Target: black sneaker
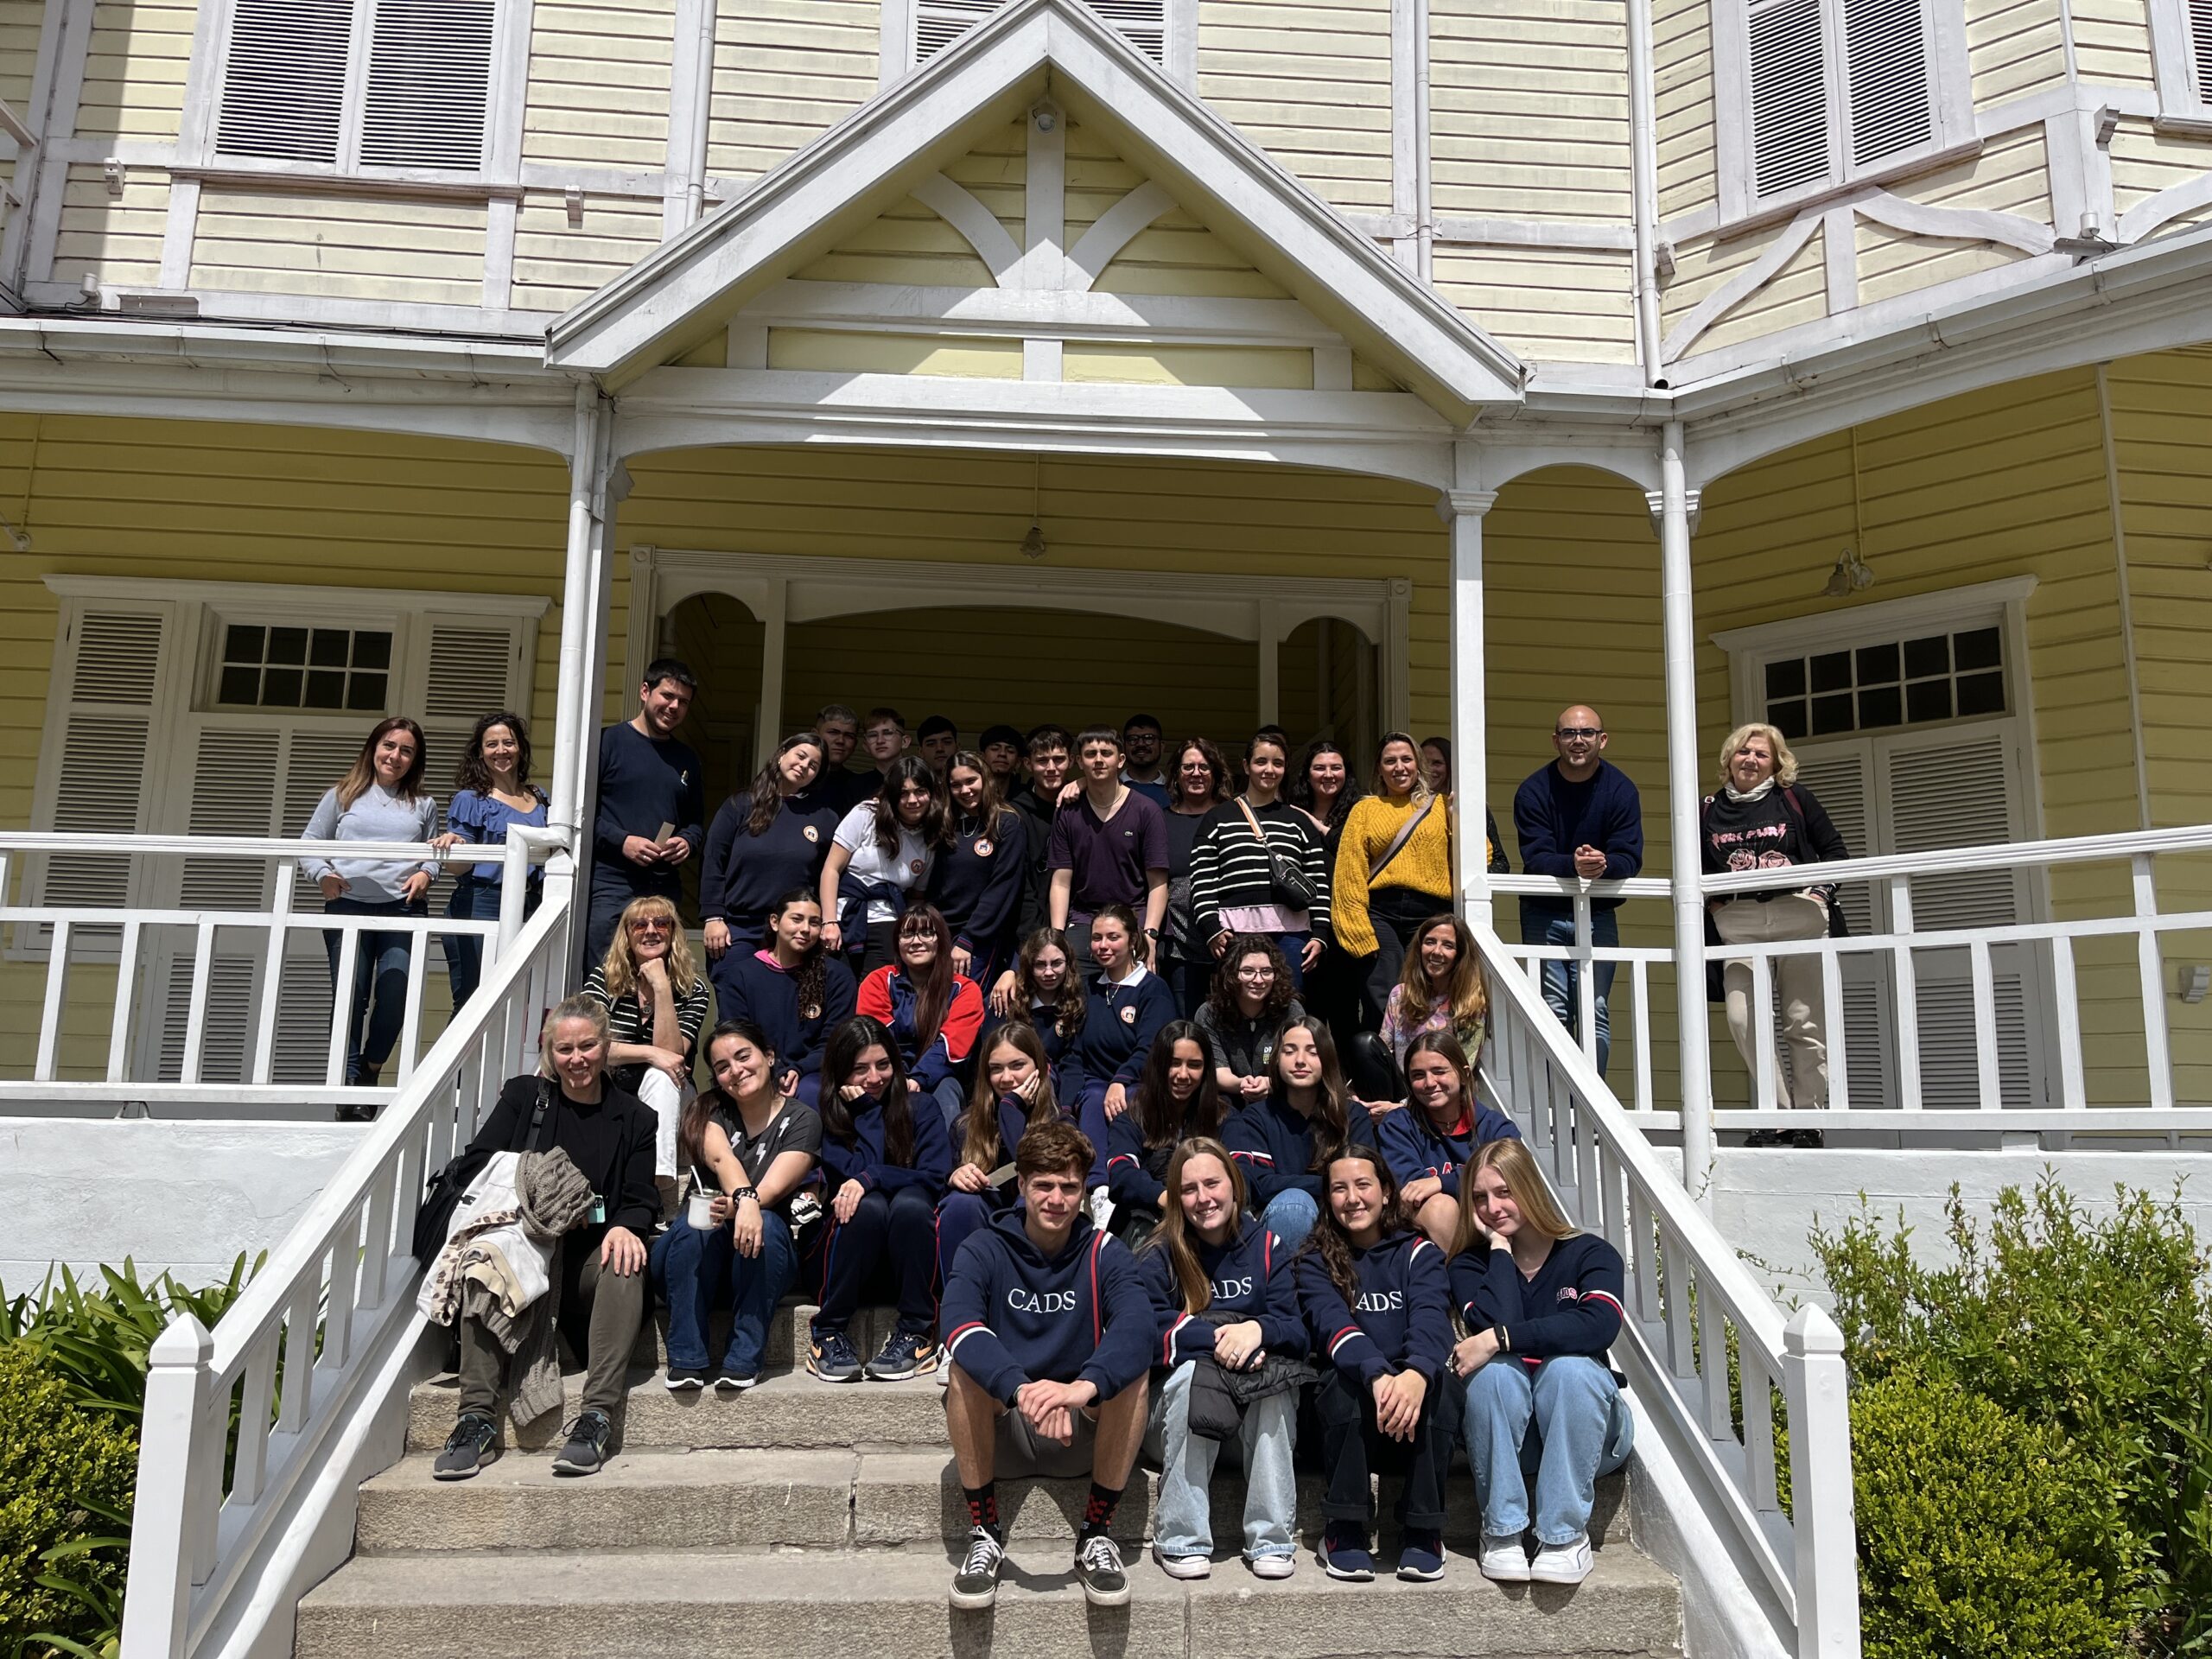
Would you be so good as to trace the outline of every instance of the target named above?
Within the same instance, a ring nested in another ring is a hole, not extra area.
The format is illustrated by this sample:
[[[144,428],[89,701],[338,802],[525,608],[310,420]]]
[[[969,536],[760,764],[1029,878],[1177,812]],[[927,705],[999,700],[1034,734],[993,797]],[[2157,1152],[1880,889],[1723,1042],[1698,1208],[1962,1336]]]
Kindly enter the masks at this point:
[[[595,1473],[604,1466],[613,1427],[606,1414],[594,1408],[582,1412],[566,1432],[565,1443],[551,1465],[556,1475],[582,1476]]]
[[[1332,1579],[1352,1582],[1370,1582],[1374,1577],[1374,1566],[1366,1529],[1354,1521],[1329,1521],[1317,1554],[1326,1573]]]
[[[1125,1605],[1130,1598],[1130,1588],[1120,1548],[1108,1535],[1100,1532],[1078,1541],[1074,1567],[1087,1600],[1092,1605],[1115,1607]]]
[[[994,1605],[998,1581],[1005,1555],[1003,1542],[986,1527],[977,1526],[971,1529],[969,1551],[952,1582],[949,1599],[953,1609],[980,1611]]]
[[[757,1370],[741,1371],[734,1370],[726,1363],[715,1372],[712,1379],[714,1388],[718,1393],[746,1391],[758,1385],[761,1378]]]
[[[1802,1128],[1788,1131],[1788,1141],[1792,1147],[1800,1149],[1819,1149],[1824,1147],[1824,1132],[1818,1128]]]
[[[906,1380],[937,1370],[939,1357],[931,1332],[896,1330],[888,1337],[876,1356],[865,1367],[867,1376],[881,1381]]]
[[[1775,1147],[1785,1144],[1783,1132],[1776,1129],[1762,1128],[1753,1129],[1747,1133],[1744,1144],[1747,1147]]]
[[[671,1365],[667,1370],[665,1382],[668,1390],[672,1393],[697,1391],[706,1386],[709,1375],[704,1368],[677,1367]]]
[[[473,1478],[486,1462],[497,1455],[498,1429],[493,1419],[473,1412],[462,1414],[433,1465],[434,1478],[442,1481],[455,1481]]]
[[[817,1328],[811,1330],[807,1362],[807,1370],[823,1381],[841,1383],[856,1382],[863,1376],[862,1366],[845,1330]]]

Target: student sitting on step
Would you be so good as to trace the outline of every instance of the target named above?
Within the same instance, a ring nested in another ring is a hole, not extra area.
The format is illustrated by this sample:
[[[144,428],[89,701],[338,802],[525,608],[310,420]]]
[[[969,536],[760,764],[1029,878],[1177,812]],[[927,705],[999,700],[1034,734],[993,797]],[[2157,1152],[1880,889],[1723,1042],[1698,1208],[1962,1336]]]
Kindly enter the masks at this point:
[[[1179,1146],[1194,1136],[1218,1136],[1226,1108],[1215,1087],[1209,1050],[1195,1023],[1176,1020],[1165,1026],[1153,1043],[1130,1109],[1111,1121],[1108,1127],[1107,1190],[1114,1203],[1113,1230],[1134,1249],[1161,1224],[1166,1173]]]
[[[1401,1529],[1400,1580],[1432,1581],[1443,1576],[1444,1490],[1454,1410],[1442,1399],[1452,1337],[1443,1252],[1410,1225],[1386,1160],[1371,1145],[1333,1148],[1325,1162],[1328,1207],[1294,1265],[1300,1303],[1314,1350],[1329,1362],[1315,1395],[1325,1488],[1321,1563],[1331,1578],[1364,1582],[1375,1575],[1370,1548],[1370,1471],[1404,1474],[1396,1514]]]
[[[1166,1371],[1153,1408],[1150,1434],[1162,1471],[1154,1528],[1154,1555],[1164,1571],[1179,1580],[1208,1577],[1211,1551],[1211,1481],[1224,1436],[1207,1409],[1222,1406],[1221,1373],[1258,1374],[1271,1355],[1302,1361],[1307,1344],[1297,1304],[1289,1250],[1272,1232],[1244,1220],[1245,1189],[1236,1165],[1218,1140],[1201,1135],[1181,1142],[1166,1169],[1166,1217],[1137,1257],[1158,1325],[1157,1361]],[[1228,1409],[1236,1416],[1245,1485],[1243,1516],[1244,1559],[1255,1578],[1287,1579],[1294,1569],[1295,1478],[1293,1460],[1300,1382],[1288,1380],[1281,1389]],[[1193,1401],[1200,1401],[1201,1421],[1193,1424]]]
[[[1414,1039],[1405,1057],[1408,1097],[1405,1104],[1375,1119],[1376,1137],[1401,1185],[1401,1198],[1422,1230],[1442,1249],[1452,1249],[1461,1230],[1460,1185],[1464,1169],[1478,1147],[1498,1139],[1519,1139],[1519,1130],[1508,1117],[1478,1101],[1472,1065],[1456,1037],[1447,1031],[1433,1031]]]
[[[1136,918],[1131,909],[1119,903],[1106,903],[1090,920],[1090,950],[1099,974],[1089,990],[1083,1024],[1075,1043],[1075,1054],[1083,1078],[1076,1117],[1100,1158],[1089,1179],[1093,1188],[1105,1185],[1104,1160],[1109,1122],[1128,1109],[1147,1058],[1160,1031],[1175,1016],[1174,1001],[1166,979],[1138,961]]]
[[[933,1102],[911,1090],[896,1042],[880,1021],[861,1014],[840,1027],[828,1045],[820,1109],[823,1134],[820,1159],[830,1217],[807,1274],[819,1301],[810,1338],[807,1369],[825,1382],[858,1382],[864,1370],[848,1333],[866,1288],[886,1279],[896,1288],[897,1325],[864,1371],[880,1382],[900,1380],[936,1369],[935,1212],[952,1163],[943,1118]]]
[[[1472,1333],[1453,1349],[1452,1369],[1468,1379],[1463,1426],[1484,1522],[1479,1569],[1494,1580],[1580,1584],[1594,1564],[1587,1529],[1597,1479],[1623,1466],[1633,1446],[1633,1421],[1605,1357],[1624,1323],[1624,1266],[1617,1249],[1601,1236],[1577,1231],[1558,1208],[1523,1142],[1503,1139],[1484,1145],[1461,1172],[1459,1247],[1450,1265],[1451,1295]],[[1531,1563],[1521,1541],[1530,1522],[1530,1497],[1522,1455],[1532,1424],[1541,1446],[1534,1486],[1536,1556]]]
[[[880,1021],[899,1043],[905,1068],[918,1103],[933,1103],[948,1134],[964,1109],[966,1075],[983,1017],[983,1002],[978,986],[954,968],[950,925],[932,906],[923,904],[910,907],[896,924],[895,960],[869,974],[860,985],[855,1001],[857,1012]]]
[[[1073,1103],[1081,1093],[1082,1074],[1072,1053],[1087,1014],[1087,995],[1079,974],[1075,970],[1070,944],[1063,931],[1039,927],[1025,938],[1014,967],[1001,975],[990,1000],[992,1018],[1028,1022],[1036,1031],[1049,1063],[1056,1092],[1060,1099]]]
[[[1030,1128],[1063,1118],[1038,1033],[1027,1024],[1001,1025],[985,1042],[982,1071],[961,1122],[956,1163],[947,1183],[950,1189],[938,1208],[938,1249],[941,1282],[947,1281],[960,1246],[974,1232],[1014,1206],[1016,1198],[1012,1176],[1016,1148]]]
[[[1024,1135],[1015,1156],[1021,1205],[968,1238],[956,1260],[944,1297],[947,1356],[954,1367],[945,1396],[948,1427],[972,1523],[969,1550],[953,1580],[949,1599],[956,1610],[991,1606],[1005,1553],[995,1484],[996,1476],[1090,1479],[1090,1493],[1076,1549],[1075,1571],[1092,1605],[1119,1606],[1128,1601],[1130,1586],[1110,1529],[1144,1432],[1148,1355],[1155,1325],[1136,1267],[1126,1248],[1093,1226],[1084,1210],[1085,1178],[1096,1154],[1072,1124],[1044,1123]]]
[[[803,1104],[817,1107],[826,1038],[855,1014],[856,985],[842,956],[828,950],[822,943],[823,912],[814,890],[804,887],[789,889],[764,912],[765,943],[758,949],[734,945],[717,966],[715,984],[722,1018],[756,1022],[774,1044],[781,1079]]]
[[[813,1179],[823,1136],[820,1116],[783,1087],[787,1070],[766,1031],[749,1020],[728,1020],[716,1027],[705,1045],[714,1085],[686,1105],[679,1129],[679,1154],[699,1192],[713,1194],[709,1224],[702,1229],[690,1219],[688,1203],[652,1247],[650,1273],[669,1305],[667,1387],[672,1391],[696,1390],[711,1380],[717,1389],[742,1390],[758,1382],[770,1319],[796,1278],[799,1256],[813,1230],[793,1217],[793,1202]],[[733,1310],[730,1333],[721,1366],[709,1373],[709,1319],[723,1306]],[[807,1212],[819,1221],[819,1196],[809,1196]]]
[[[1326,1150],[1346,1141],[1371,1144],[1375,1135],[1366,1113],[1351,1100],[1327,1028],[1316,1020],[1284,1027],[1272,1060],[1273,1090],[1236,1110],[1224,1124],[1221,1137],[1242,1166],[1262,1223],[1294,1249],[1303,1243],[1322,1212],[1325,1197],[1322,1158]]]

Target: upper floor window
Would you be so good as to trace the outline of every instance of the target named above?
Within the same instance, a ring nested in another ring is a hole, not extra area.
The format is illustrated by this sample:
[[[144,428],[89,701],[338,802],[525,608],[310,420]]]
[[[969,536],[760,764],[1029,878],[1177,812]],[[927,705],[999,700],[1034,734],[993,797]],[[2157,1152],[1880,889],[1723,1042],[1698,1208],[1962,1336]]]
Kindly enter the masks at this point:
[[[340,170],[405,168],[477,174],[485,165],[497,30],[497,0],[233,0],[221,82],[213,149],[221,156],[329,165]]]
[[[1722,90],[1721,137],[1724,219],[1734,219],[1787,205],[1943,151],[1971,137],[1972,125],[1960,0],[1722,0],[1715,63]]]
[[[1794,652],[1766,659],[1763,666],[1764,718],[1792,741],[1966,718],[2001,715],[2008,711],[2001,626],[1993,624],[1883,639],[1840,649]]]
[[[2190,121],[2212,121],[2212,0],[2151,0],[2151,16],[2160,111],[2162,117]]]
[[[927,60],[1005,4],[1007,0],[912,0],[912,35],[908,60],[914,65]],[[1163,66],[1169,65],[1173,50],[1171,12],[1192,0],[1089,0],[1091,8],[1129,39],[1138,50]]]

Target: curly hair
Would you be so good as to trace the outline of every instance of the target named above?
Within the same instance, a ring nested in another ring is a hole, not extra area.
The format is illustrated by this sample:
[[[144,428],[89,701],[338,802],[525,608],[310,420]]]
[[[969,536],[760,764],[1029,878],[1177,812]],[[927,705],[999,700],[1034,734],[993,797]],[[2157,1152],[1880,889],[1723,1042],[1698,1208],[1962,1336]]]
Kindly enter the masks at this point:
[[[825,1007],[828,954],[818,935],[813,946],[803,954],[798,968],[789,976],[795,996],[795,1005],[803,1019],[812,1019],[806,1011]],[[772,929],[794,906],[804,904],[819,907],[819,896],[811,887],[799,887],[788,890],[775,901],[766,914]]]
[[[492,727],[505,725],[512,731],[518,747],[516,771],[518,786],[543,802],[548,798],[544,791],[529,782],[533,753],[524,721],[512,712],[504,711],[484,715],[475,722],[456,770],[456,789],[473,791],[480,796],[488,796],[494,787],[491,770],[482,753],[484,738]]]
[[[1268,960],[1276,976],[1256,1018],[1264,1021],[1280,1017],[1295,998],[1289,966],[1274,940],[1262,934],[1238,935],[1225,950],[1215,970],[1207,1001],[1217,1022],[1244,1018],[1237,1003],[1240,987],[1238,971],[1244,959],[1261,955]]]
[[[1053,1009],[1053,1027],[1064,1044],[1071,1041],[1083,1025],[1087,1010],[1087,997],[1081,975],[1076,966],[1070,938],[1063,930],[1043,926],[1033,931],[1021,944],[1014,969],[1018,1006],[1014,1017],[1027,1020],[1040,1001]],[[1048,1001],[1040,995],[1034,984],[1033,969],[1038,957],[1047,948],[1059,950],[1067,966],[1059,987]]]
[[[1356,1308],[1360,1293],[1352,1243],[1338,1219],[1325,1194],[1319,1218],[1302,1248],[1313,1253],[1320,1261],[1330,1281],[1349,1306]],[[1316,1166],[1325,1175],[1338,1161],[1354,1160],[1367,1163],[1374,1172],[1385,1197],[1378,1223],[1383,1237],[1408,1230],[1413,1225],[1400,1198],[1398,1184],[1383,1154],[1375,1147],[1356,1143],[1340,1143],[1325,1149]]]

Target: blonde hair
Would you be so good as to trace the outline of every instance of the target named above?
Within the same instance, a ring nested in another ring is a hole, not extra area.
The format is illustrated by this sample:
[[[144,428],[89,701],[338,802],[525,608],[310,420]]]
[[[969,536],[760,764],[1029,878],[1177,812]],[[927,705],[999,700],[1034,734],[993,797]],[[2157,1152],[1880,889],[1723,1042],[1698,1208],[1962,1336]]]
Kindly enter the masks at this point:
[[[1753,721],[1738,726],[1729,735],[1719,753],[1719,774],[1724,787],[1732,785],[1731,761],[1744,742],[1751,736],[1763,734],[1770,747],[1775,762],[1774,781],[1786,790],[1796,782],[1799,762],[1781,732],[1770,723]]]
[[[1524,1141],[1508,1137],[1482,1143],[1459,1171],[1459,1222],[1452,1250],[1454,1255],[1468,1249],[1479,1236],[1475,1212],[1478,1172],[1489,1167],[1498,1173],[1518,1209],[1524,1225],[1554,1242],[1572,1236],[1579,1230],[1561,1211]]]
[[[603,1071],[609,1036],[609,1026],[606,1010],[596,1001],[578,994],[562,1000],[548,1011],[540,1030],[538,1076],[552,1077],[550,1052],[556,1027],[569,1020],[583,1020],[592,1027],[601,1045]]]
[[[669,922],[671,938],[667,963],[671,988],[678,997],[689,995],[701,977],[675,904],[664,897],[647,896],[632,900],[623,911],[601,970],[610,1001],[631,994],[639,981],[638,965],[629,931],[631,921],[656,914]]]

